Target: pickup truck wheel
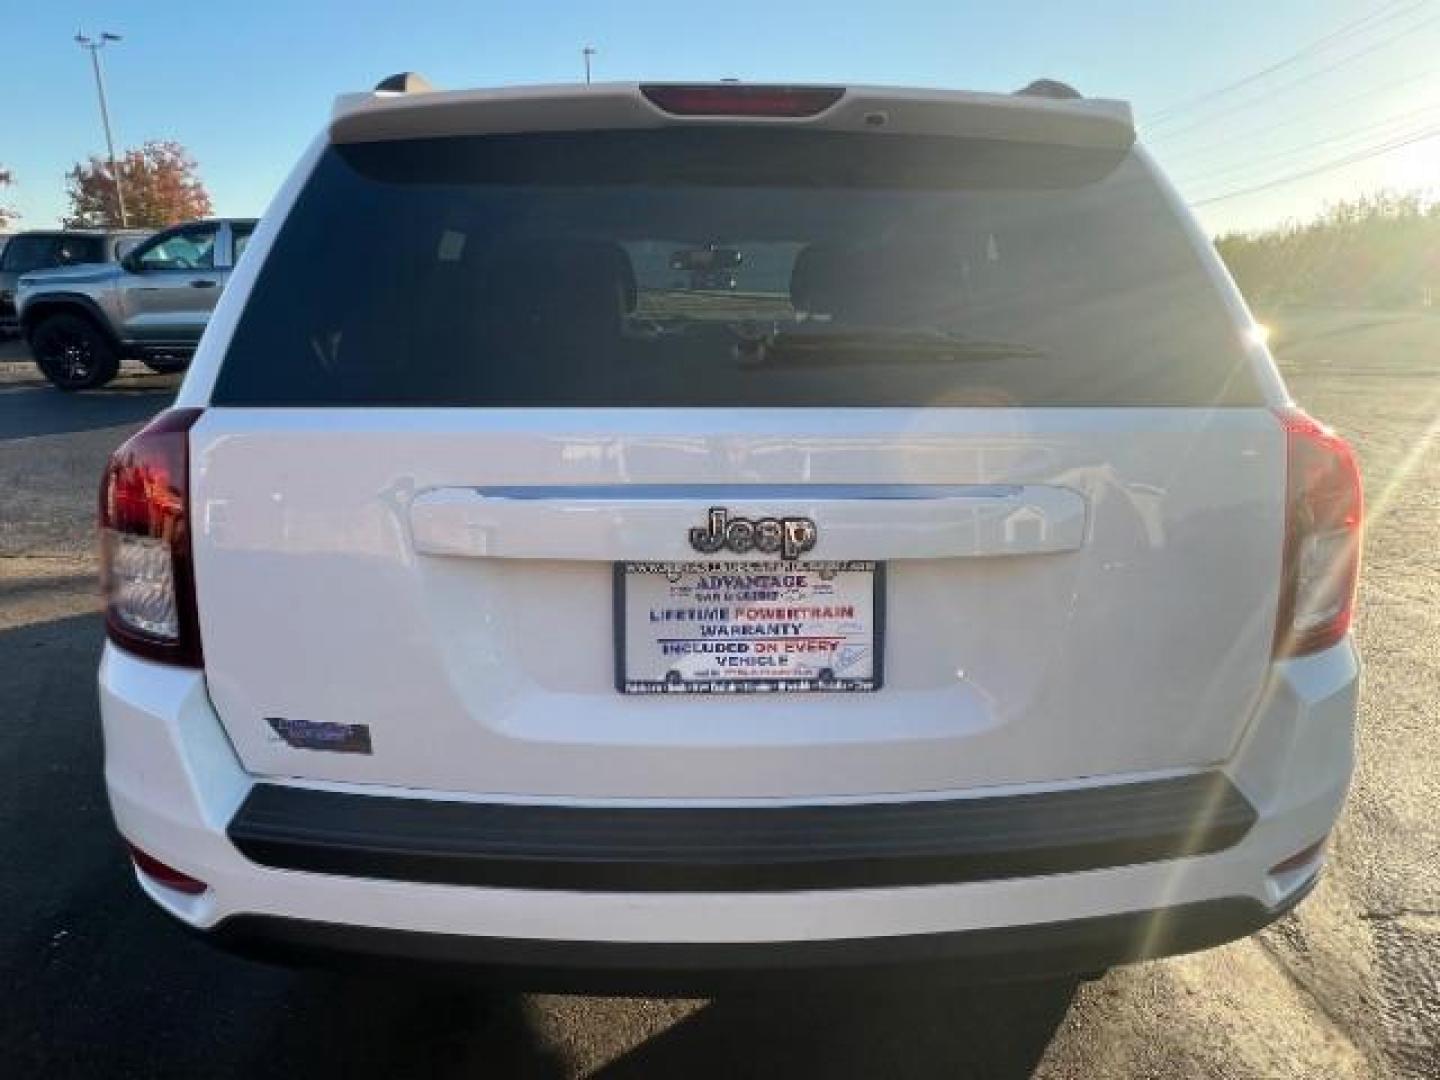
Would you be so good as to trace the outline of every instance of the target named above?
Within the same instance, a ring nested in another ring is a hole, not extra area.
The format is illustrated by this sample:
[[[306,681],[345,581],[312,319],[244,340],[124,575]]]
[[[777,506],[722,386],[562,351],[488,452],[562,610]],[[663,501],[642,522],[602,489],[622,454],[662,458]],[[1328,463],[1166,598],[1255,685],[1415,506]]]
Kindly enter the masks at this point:
[[[30,333],[30,344],[35,363],[48,380],[61,390],[74,391],[97,388],[111,381],[119,371],[119,355],[104,334],[86,317],[73,314],[58,314],[46,318]]]

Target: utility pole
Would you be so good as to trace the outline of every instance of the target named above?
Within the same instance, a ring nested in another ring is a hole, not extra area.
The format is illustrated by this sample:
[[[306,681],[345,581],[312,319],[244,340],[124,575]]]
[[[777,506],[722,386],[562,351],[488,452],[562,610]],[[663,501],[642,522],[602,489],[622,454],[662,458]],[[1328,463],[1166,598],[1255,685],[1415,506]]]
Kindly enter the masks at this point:
[[[591,82],[591,65],[592,57],[598,52],[593,46],[587,45],[582,48],[582,55],[584,64],[585,78],[585,82],[588,86]]]
[[[125,206],[121,179],[115,154],[104,81],[98,54],[108,43],[122,40],[120,35],[103,31],[96,40],[79,33],[75,34],[75,42],[90,52],[99,101],[100,111],[106,139],[111,175],[114,183],[121,228],[128,227],[128,219]]]

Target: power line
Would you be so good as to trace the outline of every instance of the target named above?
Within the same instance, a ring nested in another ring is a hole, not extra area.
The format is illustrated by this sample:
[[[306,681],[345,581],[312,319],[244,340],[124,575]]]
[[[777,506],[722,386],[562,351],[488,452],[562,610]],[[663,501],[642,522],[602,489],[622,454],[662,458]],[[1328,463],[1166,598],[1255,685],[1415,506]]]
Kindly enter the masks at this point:
[[[1353,129],[1304,144],[1258,155],[1249,155],[1243,160],[1221,168],[1186,178],[1183,182],[1189,184],[1205,184],[1216,178],[1248,170],[1257,164],[1286,158],[1332,144],[1350,142],[1360,138],[1385,133],[1388,139],[1408,133],[1398,129],[1410,122],[1424,117],[1430,119],[1440,106],[1438,102],[1425,107],[1396,115],[1378,122],[1369,123]]]
[[[1284,128],[1292,127],[1297,121],[1292,117],[1234,134],[1222,140],[1164,155],[1167,164],[1230,148],[1239,143]],[[1433,68],[1412,76],[1383,84],[1363,93],[1349,96],[1343,102],[1325,103],[1329,107],[1338,107],[1369,99],[1399,88],[1435,78],[1437,72]]]
[[[1314,80],[1390,44],[1401,36],[1414,33],[1440,22],[1440,14],[1413,25],[1401,33],[1381,40],[1343,58],[1328,66],[1282,84],[1260,97],[1249,98],[1178,129],[1161,133],[1153,137],[1155,141],[1162,142],[1205,126],[1220,118],[1268,100],[1277,94]]]
[[[1317,166],[1288,174],[1259,184],[1189,202],[1190,207],[1200,207],[1230,200],[1294,182],[1388,153],[1400,148],[1440,136],[1440,124],[1413,135],[1362,151],[1357,151]]]
[[[1275,72],[1321,51],[1336,40],[1366,28],[1372,28],[1423,6],[1426,0],[1419,0],[1406,4],[1401,0],[1390,0],[1374,11],[1337,29],[1288,56],[1240,79],[1161,109],[1152,119],[1152,123],[1163,122],[1166,118],[1185,111],[1262,79]],[[1396,8],[1397,2],[1401,5],[1398,10],[1386,10]]]

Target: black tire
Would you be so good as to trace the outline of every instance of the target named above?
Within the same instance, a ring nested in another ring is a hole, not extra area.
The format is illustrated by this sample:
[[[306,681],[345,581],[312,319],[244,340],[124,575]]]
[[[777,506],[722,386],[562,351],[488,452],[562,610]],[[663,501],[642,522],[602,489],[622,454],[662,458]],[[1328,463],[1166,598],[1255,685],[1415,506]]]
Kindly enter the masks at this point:
[[[117,351],[106,336],[89,318],[79,314],[61,313],[44,318],[29,335],[29,342],[35,364],[48,380],[59,389],[70,392],[101,387],[111,381],[118,373],[120,361]]]
[[[158,374],[173,374],[183,372],[187,369],[190,363],[190,358],[185,356],[143,356],[140,361],[150,370]]]

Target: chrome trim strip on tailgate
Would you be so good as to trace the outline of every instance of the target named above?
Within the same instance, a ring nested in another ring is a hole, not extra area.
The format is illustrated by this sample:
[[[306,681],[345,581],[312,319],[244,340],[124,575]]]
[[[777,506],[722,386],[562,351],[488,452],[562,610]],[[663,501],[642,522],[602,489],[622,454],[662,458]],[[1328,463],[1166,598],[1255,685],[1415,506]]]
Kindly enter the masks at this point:
[[[1086,536],[1087,503],[1079,491],[1050,485],[639,485],[433,488],[416,494],[408,514],[415,549],[419,554],[476,557],[629,561],[696,561],[697,555],[686,537],[711,507],[723,505],[735,515],[757,518],[797,516],[812,519],[819,528],[819,542],[806,558],[830,560],[878,560],[1043,554],[1079,550]]]
[[[535,500],[687,500],[691,501],[732,500],[820,499],[863,500],[973,498],[1014,499],[1021,495],[1023,486],[1008,484],[979,485],[891,484],[744,484],[635,484],[579,485],[491,486],[468,489],[485,498]]]

